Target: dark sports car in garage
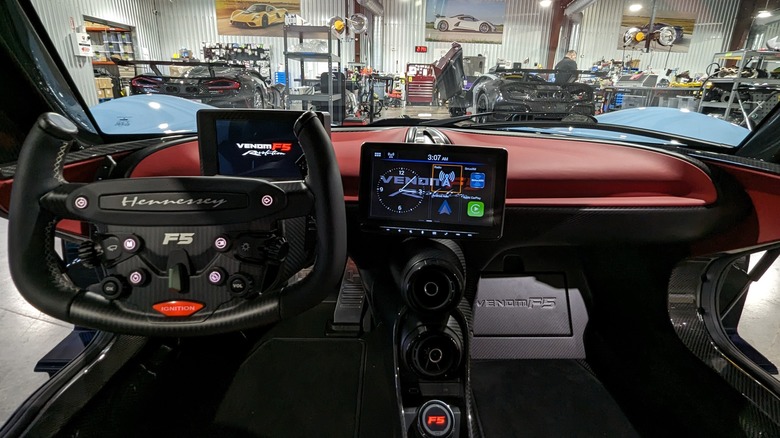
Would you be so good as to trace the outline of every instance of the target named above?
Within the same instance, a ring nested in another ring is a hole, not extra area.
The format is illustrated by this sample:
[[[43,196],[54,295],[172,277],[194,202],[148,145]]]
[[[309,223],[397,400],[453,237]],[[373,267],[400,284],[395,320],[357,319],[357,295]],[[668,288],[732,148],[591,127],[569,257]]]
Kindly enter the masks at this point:
[[[532,73],[519,72],[491,73],[479,77],[468,92],[464,95],[464,99],[453,99],[450,103],[450,113],[455,116],[465,113],[469,107],[473,113],[494,113],[484,119],[498,120],[561,119],[572,114],[591,116],[595,113],[593,88],[588,85],[579,83],[561,84],[553,84]]]
[[[18,396],[0,430],[0,437],[394,437],[407,438],[552,437],[780,437],[780,388],[773,346],[778,312],[756,313],[754,301],[777,301],[777,260],[780,253],[780,143],[780,109],[776,108],[737,146],[638,127],[518,120],[460,125],[458,120],[384,119],[381,126],[323,127],[324,117],[308,111],[200,109],[195,127],[185,132],[108,133],[86,106],[85,92],[93,92],[89,68],[70,66],[73,48],[55,46],[70,31],[56,2],[0,1],[0,135],[0,214],[7,218],[0,297],[15,305],[30,303],[31,320],[78,326],[79,349],[54,348],[46,358],[60,367],[22,395],[15,384],[36,365],[37,354],[20,354],[41,342],[40,325],[6,323],[16,315],[0,307],[4,330],[0,337],[0,401]],[[200,14],[215,1],[132,2],[142,16]],[[568,129],[604,130],[615,138],[586,138],[567,135]],[[755,341],[745,324],[758,320],[771,343]],[[403,10],[423,21],[415,3],[398,1],[385,11]],[[70,5],[85,7],[108,1],[73,0]],[[22,372],[7,372],[15,361],[25,366]],[[70,251],[57,251],[58,236]]]
[[[221,108],[283,108],[284,102],[283,93],[285,88],[280,85],[269,86],[258,72],[243,66],[212,63],[148,61],[117,61],[121,65],[148,65],[151,71],[134,76],[130,82],[130,94],[166,94],[184,98]],[[169,67],[168,73],[164,73],[164,67]],[[174,74],[172,67],[177,68]]]

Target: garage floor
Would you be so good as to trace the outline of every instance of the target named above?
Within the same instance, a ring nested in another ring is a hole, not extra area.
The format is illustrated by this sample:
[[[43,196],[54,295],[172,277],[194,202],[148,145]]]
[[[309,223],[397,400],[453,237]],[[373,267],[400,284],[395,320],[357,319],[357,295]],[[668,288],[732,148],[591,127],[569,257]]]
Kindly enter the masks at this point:
[[[33,372],[36,362],[72,331],[72,325],[52,318],[40,312],[25,301],[14,287],[8,268],[7,239],[7,220],[0,220],[0,424],[4,423],[19,405],[36,389],[49,378],[47,374]]]
[[[738,331],[742,338],[764,355],[774,364],[780,368],[780,258],[767,271],[759,281],[750,286],[743,314],[738,327]],[[750,258],[752,268],[763,253],[757,253]],[[780,379],[779,375],[774,377]]]
[[[449,111],[446,106],[407,105],[402,107],[392,108],[387,108],[383,110],[380,118],[397,118],[405,115],[414,118],[426,118],[441,119],[450,117]]]

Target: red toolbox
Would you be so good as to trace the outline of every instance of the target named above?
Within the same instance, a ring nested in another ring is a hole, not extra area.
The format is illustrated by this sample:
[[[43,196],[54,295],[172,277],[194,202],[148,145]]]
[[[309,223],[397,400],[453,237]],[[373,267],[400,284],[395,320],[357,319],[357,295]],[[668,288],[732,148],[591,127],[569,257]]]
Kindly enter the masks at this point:
[[[435,78],[434,69],[432,64],[424,64],[408,63],[406,70],[406,100],[408,104],[423,104],[430,105],[434,102],[435,84]]]

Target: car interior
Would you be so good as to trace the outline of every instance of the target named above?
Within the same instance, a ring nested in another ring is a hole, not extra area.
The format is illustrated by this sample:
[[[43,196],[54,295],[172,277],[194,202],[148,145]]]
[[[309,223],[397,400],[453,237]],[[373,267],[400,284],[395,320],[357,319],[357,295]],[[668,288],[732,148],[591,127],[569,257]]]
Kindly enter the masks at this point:
[[[747,287],[778,257],[780,184],[775,108],[740,149],[729,153],[706,146],[649,145],[496,129],[386,122],[375,126],[337,127],[323,111],[202,109],[196,134],[157,136],[110,136],[89,132],[90,116],[74,117],[83,102],[21,7],[10,1],[0,19],[0,49],[9,63],[0,70],[0,154],[0,208],[8,221],[9,272],[20,294],[40,311],[78,327],[98,330],[87,346],[23,403],[0,430],[1,436],[308,436],[334,437],[685,436],[780,436],[780,386],[750,346],[741,344],[735,329]],[[766,250],[756,269],[747,268],[748,255]],[[77,256],[57,253],[62,240]]]

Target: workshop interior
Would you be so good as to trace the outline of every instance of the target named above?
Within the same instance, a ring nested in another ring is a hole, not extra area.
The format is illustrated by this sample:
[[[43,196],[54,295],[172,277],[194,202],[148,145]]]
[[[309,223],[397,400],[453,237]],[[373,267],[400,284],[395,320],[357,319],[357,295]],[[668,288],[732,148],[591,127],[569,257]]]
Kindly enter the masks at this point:
[[[482,437],[780,437],[780,218],[780,2],[771,0],[205,0],[1,0],[0,19],[0,267],[0,437],[95,437],[112,436],[477,438]]]

